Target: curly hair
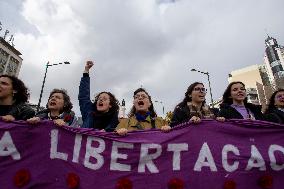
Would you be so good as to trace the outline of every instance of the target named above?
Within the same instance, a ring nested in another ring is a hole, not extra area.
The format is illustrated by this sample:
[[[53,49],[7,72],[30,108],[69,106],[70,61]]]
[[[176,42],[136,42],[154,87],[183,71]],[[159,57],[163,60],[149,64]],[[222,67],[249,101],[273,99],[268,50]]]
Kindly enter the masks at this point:
[[[235,82],[231,82],[227,87],[223,94],[222,101],[222,105],[223,103],[226,104],[231,105],[233,103],[233,99],[231,97],[231,89],[232,85],[236,84],[240,84],[243,85],[244,89],[245,88],[245,84],[243,82],[239,81],[233,81]],[[246,106],[247,102],[247,96],[244,100],[244,103]]]
[[[48,100],[47,104],[46,105],[47,110],[48,108],[48,103],[51,97],[54,93],[61,93],[63,95],[64,105],[62,110],[60,110],[60,113],[67,112],[71,112],[71,111],[73,107],[73,105],[70,99],[70,96],[68,95],[66,90],[64,89],[53,89],[50,94]]]
[[[28,100],[30,96],[29,90],[28,89],[25,85],[23,81],[14,76],[3,74],[5,75],[1,75],[0,78],[3,77],[9,78],[10,79],[12,83],[12,87],[15,92],[16,90],[16,93],[14,93],[13,98],[15,104],[26,103]]]
[[[271,111],[275,108],[275,95],[276,97],[277,93],[282,92],[284,92],[284,89],[279,89],[275,91],[271,96],[269,100],[269,103],[267,109],[266,108],[265,113],[269,113]]]
[[[204,84],[200,82],[195,82],[193,83],[188,87],[186,92],[185,93],[184,98],[176,107],[176,108],[180,106],[184,107],[185,106],[187,105],[187,102],[191,102],[192,101],[192,97],[190,97],[191,94],[195,87],[200,84],[204,86]],[[204,105],[206,102],[205,101],[201,104]]]
[[[151,97],[148,93],[144,88],[138,88],[138,89],[134,91],[133,98],[137,93],[142,92],[144,92],[148,97],[151,104],[149,108],[150,115],[152,118],[157,117],[157,115],[154,108],[153,103],[151,99]],[[135,115],[136,111],[136,109],[134,105],[133,105],[128,115],[128,117],[130,117],[134,115]]]
[[[96,106],[98,99],[99,101],[99,96],[104,93],[108,95],[110,99],[110,103],[111,107],[109,111],[112,112],[118,113],[119,111],[119,102],[116,98],[112,93],[103,91],[103,92],[98,93],[95,97],[94,106],[95,112],[99,111],[97,110],[97,106]]]

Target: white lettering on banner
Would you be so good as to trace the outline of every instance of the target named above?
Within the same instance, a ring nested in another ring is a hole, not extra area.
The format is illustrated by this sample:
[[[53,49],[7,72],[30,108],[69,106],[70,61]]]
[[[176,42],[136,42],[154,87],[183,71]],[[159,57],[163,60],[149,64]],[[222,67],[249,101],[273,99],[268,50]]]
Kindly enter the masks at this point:
[[[229,144],[227,144],[223,147],[222,154],[222,164],[224,169],[228,172],[232,172],[237,170],[239,165],[239,162],[237,161],[233,161],[235,162],[231,165],[229,165],[228,160],[228,152],[233,152],[234,154],[239,156],[240,154],[238,148],[233,145]]]
[[[15,146],[9,131],[5,131],[0,141],[0,156],[11,156],[13,160],[20,160],[21,158],[21,156],[16,147],[17,146]]]
[[[175,171],[180,170],[181,155],[181,151],[188,151],[188,144],[186,143],[181,143],[177,144],[168,144],[168,148],[167,151],[172,151],[173,153],[173,170]]]
[[[138,172],[145,172],[145,168],[147,165],[147,167],[151,173],[159,173],[159,171],[155,165],[152,160],[156,159],[161,155],[162,149],[161,145],[157,144],[141,144],[141,148],[140,157],[138,168]],[[150,154],[148,153],[149,149],[156,149],[156,152],[152,154]]]
[[[249,160],[248,161],[248,162],[247,166],[245,170],[248,171],[252,169],[253,168],[259,168],[259,170],[264,171],[266,170],[265,162],[262,156],[258,150],[255,145],[251,145],[251,156]]]
[[[206,142],[202,145],[201,151],[200,149],[199,155],[194,167],[194,171],[196,171],[200,172],[202,167],[209,167],[211,171],[215,172],[217,171],[217,167],[216,166],[211,152],[209,147]],[[206,160],[207,158],[207,162]]]
[[[103,157],[100,153],[102,153],[105,149],[105,143],[103,139],[95,137],[89,136],[88,135],[86,147],[86,152],[84,162],[84,166],[91,169],[95,170],[99,169],[103,166],[104,162],[104,158]],[[99,144],[97,148],[91,146],[94,141],[98,142],[98,144]],[[95,163],[91,163],[90,160],[91,157],[93,157],[95,158],[97,162]]]
[[[60,132],[56,129],[52,129],[54,130],[51,130],[51,140],[50,157],[52,159],[59,159],[67,161],[68,155],[68,154],[61,152],[56,151],[58,150],[58,132]]]
[[[134,145],[130,143],[115,142],[115,140],[112,145],[111,157],[110,170],[123,171],[131,171],[131,166],[126,164],[122,164],[117,162],[117,159],[122,159],[126,160],[128,157],[128,155],[126,154],[118,153],[118,149],[124,148],[127,149],[133,149],[134,147]]]
[[[75,141],[73,153],[73,157],[72,162],[77,163],[78,163],[79,159],[80,149],[81,149],[82,135],[80,134],[76,134],[75,139]]]
[[[109,162],[109,171],[133,171],[134,167],[138,166],[138,173],[145,173],[147,168],[150,173],[159,173],[159,166],[162,166],[161,161],[165,161],[165,158],[160,158],[162,154],[162,150],[165,149],[164,155],[170,160],[172,156],[172,161],[170,165],[168,162],[162,162],[164,166],[166,166],[173,171],[184,171],[183,166],[183,158],[187,159],[197,158],[192,171],[200,172],[207,167],[213,172],[218,171],[215,162],[214,158],[207,142],[204,142],[201,147],[197,157],[188,158],[187,155],[192,153],[189,148],[189,143],[172,143],[164,144],[163,148],[161,144],[157,144],[153,143],[149,144],[143,144],[135,145],[131,143],[111,141],[109,149],[111,155],[103,156],[106,149],[106,143],[104,139],[98,137],[86,136],[86,145],[83,147],[83,135],[77,133],[74,137],[74,143],[73,154],[70,152],[59,152],[58,148],[60,140],[60,130],[54,128],[51,132],[51,138],[50,159],[60,159],[65,161],[70,160],[72,156],[72,163],[81,163],[87,168],[94,170],[98,170],[104,166],[105,162]],[[284,163],[283,159],[284,155],[284,147],[280,145],[274,144],[270,145],[268,151],[268,156],[265,160],[255,145],[246,146],[242,145],[242,148],[250,148],[250,155],[246,154],[242,154],[237,146],[230,144],[225,144],[222,149],[221,156],[222,166],[225,171],[230,173],[239,170],[241,162],[237,159],[242,157],[242,164],[246,160],[245,171],[250,171],[255,168],[260,171],[266,171],[269,162],[273,171],[284,171]],[[15,160],[22,159],[20,154],[15,146],[9,131],[5,131],[5,132],[0,140],[0,156],[11,156]],[[82,148],[86,148],[84,155],[80,155]],[[213,148],[214,151],[217,155],[216,148]],[[129,157],[138,159],[130,160]],[[140,153],[136,154],[139,149],[140,147]],[[135,154],[131,154],[135,150]]]
[[[276,171],[280,171],[284,169],[284,162],[282,165],[278,165],[276,160],[274,152],[277,151],[279,151],[283,153],[284,155],[284,149],[283,147],[279,145],[273,144],[274,145],[270,145],[268,153],[269,155],[270,161],[270,165],[272,169]],[[281,158],[282,160],[284,159],[282,158]]]

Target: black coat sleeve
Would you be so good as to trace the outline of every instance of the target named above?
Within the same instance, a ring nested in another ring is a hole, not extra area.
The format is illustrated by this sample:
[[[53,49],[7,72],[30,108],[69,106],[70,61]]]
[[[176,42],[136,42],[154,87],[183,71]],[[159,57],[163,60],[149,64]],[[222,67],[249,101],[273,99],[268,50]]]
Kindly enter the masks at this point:
[[[35,116],[35,111],[27,104],[17,104],[19,105],[15,105],[12,109],[9,114],[15,117],[16,120],[26,120]]]
[[[223,117],[227,119],[230,119],[230,117],[228,113],[228,110],[224,108],[220,108],[220,110],[217,115],[217,117]]]
[[[119,115],[117,115],[113,117],[111,121],[105,129],[106,132],[113,132],[119,123],[118,116]]]
[[[173,127],[184,122],[186,122],[192,117],[188,116],[188,115],[184,109],[178,106],[179,107],[176,107],[173,113],[173,116],[171,120],[170,126]]]

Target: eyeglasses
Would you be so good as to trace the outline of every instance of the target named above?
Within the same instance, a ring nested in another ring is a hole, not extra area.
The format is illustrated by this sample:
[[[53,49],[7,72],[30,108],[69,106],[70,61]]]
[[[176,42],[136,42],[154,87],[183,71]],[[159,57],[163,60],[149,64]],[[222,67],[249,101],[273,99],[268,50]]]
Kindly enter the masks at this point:
[[[279,94],[281,95],[277,95],[276,98],[279,99],[284,99],[284,94]]]
[[[139,99],[139,98],[143,99],[147,99],[149,97],[146,95],[141,94],[143,95],[138,95],[138,94],[134,96],[134,99]]]
[[[207,92],[207,89],[205,88],[196,87],[195,89],[194,87],[194,91],[197,91],[205,93]]]
[[[107,101],[111,99],[104,97],[100,97],[102,98],[98,98],[98,101]]]

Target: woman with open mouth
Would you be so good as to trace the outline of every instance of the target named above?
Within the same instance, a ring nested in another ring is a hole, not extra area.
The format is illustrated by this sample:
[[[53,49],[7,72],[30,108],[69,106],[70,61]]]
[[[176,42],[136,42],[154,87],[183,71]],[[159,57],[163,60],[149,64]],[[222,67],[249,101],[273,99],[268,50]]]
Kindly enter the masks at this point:
[[[122,119],[116,129],[116,132],[120,135],[126,135],[128,131],[141,130],[156,129],[160,129],[164,132],[168,132],[171,128],[163,118],[157,116],[150,96],[145,89],[141,88],[138,88],[134,93],[133,107],[132,108],[129,114],[127,119]]]
[[[72,110],[73,104],[71,103],[69,95],[68,95],[66,90],[62,89],[53,89],[49,96],[48,103],[47,101],[46,109],[43,110],[38,112],[35,117],[28,119],[27,121],[32,124],[36,124],[40,122],[42,120],[53,120],[53,121],[57,126],[61,126],[65,125],[75,127],[79,127],[75,114]]]
[[[223,95],[222,103],[220,106],[220,110],[218,116],[223,117],[226,119],[241,119],[260,120],[264,120],[264,116],[261,111],[261,105],[255,105],[247,102],[247,95],[245,86],[243,82],[237,81],[235,82],[231,82],[226,89]]]
[[[206,105],[205,98],[207,90],[204,87],[203,83],[197,82],[193,82],[188,88],[185,94],[183,101],[178,104],[175,108],[171,122],[171,127],[173,127],[179,124],[190,121],[196,124],[201,122],[201,119],[212,119],[216,118],[213,112],[209,107],[210,106]]]
[[[34,110],[30,107],[27,103],[29,97],[29,93],[28,90],[23,82],[19,79],[14,76],[6,75],[0,75],[0,117],[1,117],[3,121],[8,121],[6,122],[17,120],[25,120],[34,116],[35,114]]]
[[[270,98],[267,110],[266,109],[265,114],[268,116],[272,118],[270,119],[277,123],[284,124],[284,89],[280,89],[276,91],[275,91]]]
[[[115,129],[119,122],[118,120],[119,106],[119,102],[112,93],[108,92],[101,92],[96,96],[93,104],[90,98],[90,82],[89,71],[91,67],[95,64],[91,61],[87,61],[85,66],[85,70],[81,79],[79,90],[79,97],[78,95],[80,109],[81,111],[83,123],[82,128],[92,128],[97,129],[102,131],[111,132]]]

